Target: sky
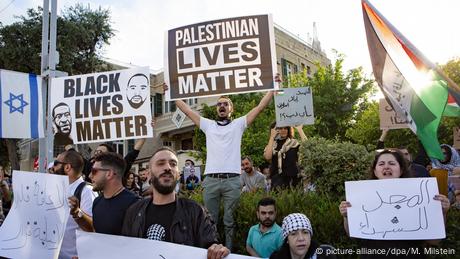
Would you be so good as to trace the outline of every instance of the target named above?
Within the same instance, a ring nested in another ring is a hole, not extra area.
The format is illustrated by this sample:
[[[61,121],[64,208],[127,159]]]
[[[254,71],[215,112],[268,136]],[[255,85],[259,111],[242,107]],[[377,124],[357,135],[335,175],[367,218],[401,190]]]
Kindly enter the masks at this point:
[[[276,24],[305,40],[313,35],[313,23],[316,23],[318,37],[321,42],[321,46],[332,61],[335,56],[333,49],[345,55],[344,69],[349,69],[362,66],[367,75],[372,72],[364,27],[360,0],[229,0],[225,1],[217,0],[82,0],[77,2],[94,9],[100,6],[111,11],[112,23],[117,35],[111,40],[111,44],[104,49],[104,56],[111,59],[140,66],[148,66],[153,70],[159,70],[163,68],[164,35],[167,30],[181,26],[211,20],[239,16],[271,13]],[[460,7],[460,0],[369,0],[384,16],[432,62],[442,64],[455,57],[460,57],[460,20],[456,18]],[[0,0],[0,21],[5,25],[15,21],[14,15],[24,15],[27,8],[35,8],[44,2],[40,0]],[[58,11],[75,4],[76,0],[58,0]]]

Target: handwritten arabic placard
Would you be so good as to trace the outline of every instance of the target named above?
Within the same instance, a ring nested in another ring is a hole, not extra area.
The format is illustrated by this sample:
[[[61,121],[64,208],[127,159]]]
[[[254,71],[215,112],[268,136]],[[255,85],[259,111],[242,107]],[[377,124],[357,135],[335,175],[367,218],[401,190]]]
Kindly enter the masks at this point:
[[[13,176],[14,201],[11,209],[6,219],[0,229],[0,256],[11,258],[57,258],[58,256],[69,212],[66,195],[69,183],[68,177],[64,176],[30,172],[14,171]]]
[[[111,259],[144,258],[148,255],[147,257],[153,259],[180,259],[184,258],[205,259],[207,258],[207,249],[205,249],[165,242],[153,240],[129,237],[102,234],[86,232],[77,230],[77,248],[79,259],[91,259],[106,258],[109,254]],[[224,259],[249,259],[254,257],[252,257],[234,254],[231,254]]]
[[[348,224],[350,232],[350,236],[359,238],[385,240],[424,240],[445,238],[445,231],[441,203],[433,199],[434,195],[438,194],[436,178],[407,178],[405,179],[369,180],[365,181],[350,181],[345,183],[346,195],[346,200],[350,202],[352,207],[348,208]]]
[[[404,118],[395,111],[388,103],[383,97],[379,102],[379,109],[380,125],[380,129],[394,129],[409,128],[409,126],[406,119]]]
[[[312,95],[309,87],[303,87],[301,88],[288,88],[284,89],[278,93],[275,97],[275,103],[276,123],[277,127],[289,126],[304,125],[310,125],[314,124],[314,119],[313,106]]]

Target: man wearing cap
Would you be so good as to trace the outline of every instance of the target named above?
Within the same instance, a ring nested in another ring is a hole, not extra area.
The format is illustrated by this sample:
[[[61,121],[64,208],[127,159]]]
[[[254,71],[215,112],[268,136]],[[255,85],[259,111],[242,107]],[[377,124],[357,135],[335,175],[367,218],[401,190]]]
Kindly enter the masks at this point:
[[[313,231],[309,220],[304,214],[298,213],[292,213],[287,216],[283,219],[282,228],[282,232],[283,238],[285,242],[279,251],[273,253],[270,257],[270,259],[316,259],[316,248],[318,247],[317,243],[312,240]]]
[[[268,197],[259,200],[256,214],[259,221],[259,223],[251,227],[249,231],[246,243],[246,250],[251,256],[267,258],[274,252],[280,249],[284,242],[282,234],[282,230],[280,226],[276,224],[275,220],[276,218],[276,214],[275,199]]]

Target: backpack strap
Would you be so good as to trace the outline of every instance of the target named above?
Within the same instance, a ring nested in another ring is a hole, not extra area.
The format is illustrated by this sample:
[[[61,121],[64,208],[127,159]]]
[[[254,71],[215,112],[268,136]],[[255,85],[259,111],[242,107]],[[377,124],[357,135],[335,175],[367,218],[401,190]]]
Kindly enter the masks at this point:
[[[84,187],[86,186],[86,181],[84,181],[80,183],[77,187],[74,193],[74,196],[76,196],[80,204],[81,199],[81,195]]]

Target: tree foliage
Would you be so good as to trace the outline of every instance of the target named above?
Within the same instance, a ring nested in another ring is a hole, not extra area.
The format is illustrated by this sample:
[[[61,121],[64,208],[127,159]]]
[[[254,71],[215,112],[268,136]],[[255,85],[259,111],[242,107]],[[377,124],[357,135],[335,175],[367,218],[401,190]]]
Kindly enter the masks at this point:
[[[114,31],[111,25],[109,10],[98,8],[96,11],[78,4],[65,10],[62,15],[57,18],[57,48],[60,58],[56,69],[71,74],[82,74],[111,69],[111,67],[103,63],[100,58],[102,54],[104,45],[109,44],[110,37],[114,36]],[[5,69],[22,72],[40,74],[41,68],[42,15],[43,11],[42,8],[27,10],[26,16],[17,16],[18,21],[8,25],[4,25],[0,23],[0,68]],[[3,140],[0,146],[0,150],[8,150],[8,152],[0,152],[0,161],[11,161],[12,169],[19,169],[15,149],[17,140]]]
[[[336,138],[342,140],[346,140],[346,130],[351,127],[353,122],[360,113],[366,109],[368,105],[367,98],[373,91],[373,81],[365,77],[361,68],[352,69],[345,73],[343,71],[343,65],[344,59],[343,55],[338,55],[334,64],[324,67],[317,64],[318,71],[310,78],[304,73],[295,74],[289,77],[287,83],[291,87],[298,87],[307,86],[311,87],[313,96],[315,123],[312,131],[314,135],[320,136],[326,138]]]
[[[111,25],[109,10],[101,9],[92,10],[88,7],[84,7],[80,4],[78,4],[65,10],[62,15],[57,18],[57,50],[61,59],[56,69],[73,74],[81,74],[93,72],[100,69],[102,64],[100,57],[102,53],[104,45],[109,44],[110,38],[114,35],[114,31]],[[8,25],[0,24],[0,68],[23,72],[40,74],[41,58],[42,8],[36,9],[28,9],[26,15],[17,17],[18,21]]]

